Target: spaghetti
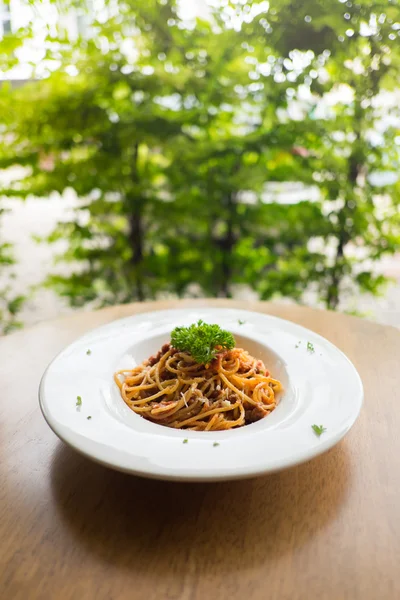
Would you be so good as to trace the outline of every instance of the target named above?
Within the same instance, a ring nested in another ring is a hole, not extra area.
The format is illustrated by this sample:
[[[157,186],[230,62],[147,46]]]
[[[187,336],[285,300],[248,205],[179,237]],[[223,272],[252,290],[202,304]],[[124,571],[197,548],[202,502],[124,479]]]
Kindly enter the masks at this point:
[[[282,389],[281,382],[272,378],[262,362],[253,357],[246,351],[237,347],[227,350],[220,350],[208,365],[197,363],[189,352],[177,350],[169,344],[165,344],[157,355],[146,360],[140,365],[131,370],[121,370],[114,374],[114,378],[124,401],[134,412],[148,420],[168,427],[202,431],[228,430],[260,420],[274,410],[278,402],[277,395]]]

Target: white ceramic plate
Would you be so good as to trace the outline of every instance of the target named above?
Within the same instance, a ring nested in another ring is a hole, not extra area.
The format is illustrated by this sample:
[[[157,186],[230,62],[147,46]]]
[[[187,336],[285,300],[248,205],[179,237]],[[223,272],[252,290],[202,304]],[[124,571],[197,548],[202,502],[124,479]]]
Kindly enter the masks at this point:
[[[283,469],[311,459],[332,447],[347,433],[357,418],[362,404],[363,390],[359,375],[345,355],[324,338],[296,324],[268,315],[233,309],[186,309],[146,313],[116,321],[86,334],[61,352],[48,367],[41,381],[39,393],[41,409],[48,424],[61,439],[86,456],[112,468],[147,477],[176,480],[219,480],[249,477]],[[237,344],[264,361],[271,374],[283,382],[284,390],[277,408],[267,417],[253,424],[229,431],[213,432],[195,432],[172,429],[146,421],[128,408],[121,398],[112,376],[116,370],[135,366],[154,353],[169,339],[170,332],[178,325],[188,325],[201,319],[209,323],[217,323],[234,334]],[[319,437],[313,431],[312,424],[323,425],[327,430]],[[77,395],[82,399],[81,407],[76,406]]]

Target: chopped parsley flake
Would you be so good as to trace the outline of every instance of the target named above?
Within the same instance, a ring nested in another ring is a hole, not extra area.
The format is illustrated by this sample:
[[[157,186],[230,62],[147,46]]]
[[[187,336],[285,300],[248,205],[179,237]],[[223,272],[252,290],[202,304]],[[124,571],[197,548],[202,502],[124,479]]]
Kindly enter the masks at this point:
[[[90,355],[91,354],[91,350],[89,348],[86,352],[87,355]]]
[[[87,420],[90,420],[92,418],[89,414],[89,416],[87,416]]]
[[[307,351],[311,352],[309,353],[314,353],[315,351],[314,345],[310,342],[308,340],[307,345]]]
[[[319,437],[322,436],[320,435],[326,431],[326,428],[322,425],[319,426],[315,424],[311,426],[315,434]]]
[[[216,447],[220,445],[218,442],[214,442],[213,445],[213,447]]]
[[[247,322],[244,320],[238,319],[238,324],[241,325],[245,324]]]
[[[81,396],[77,396],[76,403],[76,405],[77,407],[82,405],[82,400]]]
[[[188,443],[188,439],[187,438],[183,440],[184,445],[185,444]]]

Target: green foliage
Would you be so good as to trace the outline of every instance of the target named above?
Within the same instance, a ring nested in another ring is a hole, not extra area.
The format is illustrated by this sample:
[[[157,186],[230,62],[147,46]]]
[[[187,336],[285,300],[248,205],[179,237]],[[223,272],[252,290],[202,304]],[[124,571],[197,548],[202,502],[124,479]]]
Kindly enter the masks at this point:
[[[385,185],[374,180],[373,173],[397,171],[399,162],[399,148],[396,147],[394,126],[382,126],[383,114],[378,102],[384,102],[384,92],[400,84],[398,41],[398,25],[391,19],[399,15],[399,5],[393,2],[391,7],[382,2],[364,2],[357,4],[346,4],[346,8],[341,7],[337,22],[338,43],[331,48],[332,59],[326,62],[325,68],[329,77],[325,83],[314,79],[309,87],[316,96],[307,118],[314,120],[313,110],[321,97],[332,91],[342,92],[348,98],[340,99],[321,122],[323,128],[320,139],[323,144],[314,150],[310,163],[326,203],[327,215],[331,228],[327,241],[334,244],[335,256],[325,260],[319,286],[322,296],[328,307],[335,308],[339,305],[341,289],[345,280],[351,278],[361,292],[379,293],[386,281],[383,276],[375,276],[371,267],[371,261],[379,260],[385,254],[396,252],[400,248],[399,183]],[[384,115],[389,123],[399,119],[398,102]]]
[[[17,295],[13,294],[11,285],[13,274],[10,270],[15,261],[12,252],[11,243],[0,243],[0,274],[4,283],[0,286],[0,333],[8,333],[20,327],[21,325],[17,318],[17,314],[21,309],[25,301],[25,297],[21,295]],[[0,218],[4,212],[4,209],[0,209]]]
[[[338,308],[343,287],[350,280],[361,292],[377,293],[385,281],[374,275],[373,262],[399,249],[400,231],[399,202],[400,182],[377,189],[373,173],[396,171],[399,161],[396,127],[382,127],[378,97],[397,86],[400,72],[398,3],[319,1],[303,0],[271,2],[269,8],[256,2],[229,3],[224,9],[216,2],[208,21],[198,19],[192,27],[180,19],[174,2],[112,2],[107,19],[93,20],[88,38],[68,39],[65,32],[50,30],[45,43],[49,76],[12,90],[4,84],[0,89],[0,169],[16,164],[26,167],[25,176],[2,191],[8,196],[22,199],[32,195],[45,198],[72,188],[81,200],[72,220],[60,223],[45,241],[53,243],[67,238],[70,246],[57,259],[72,266],[72,275],[49,274],[46,283],[76,307],[91,302],[98,306],[157,297],[161,294],[231,296],[238,286],[251,286],[264,300],[280,294],[300,300],[312,285],[329,308]],[[319,188],[320,200],[286,204],[265,200],[265,183],[295,181]],[[0,60],[8,48],[30,34],[28,29],[0,42]],[[394,105],[389,116],[394,124],[398,108]],[[379,125],[379,143],[372,134]]]

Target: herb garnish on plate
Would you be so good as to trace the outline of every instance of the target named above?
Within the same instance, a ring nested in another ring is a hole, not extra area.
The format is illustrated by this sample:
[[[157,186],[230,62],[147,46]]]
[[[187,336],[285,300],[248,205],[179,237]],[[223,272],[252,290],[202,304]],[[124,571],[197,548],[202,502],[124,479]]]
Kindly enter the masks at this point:
[[[315,434],[319,437],[322,436],[320,435],[326,431],[326,428],[322,425],[319,426],[315,424],[311,426]]]
[[[189,352],[197,363],[201,364],[208,364],[215,358],[219,351],[232,349],[235,345],[235,339],[231,333],[222,329],[216,324],[207,324],[200,320],[196,323],[188,327],[177,327],[172,331],[171,338],[171,345],[177,350]]]

